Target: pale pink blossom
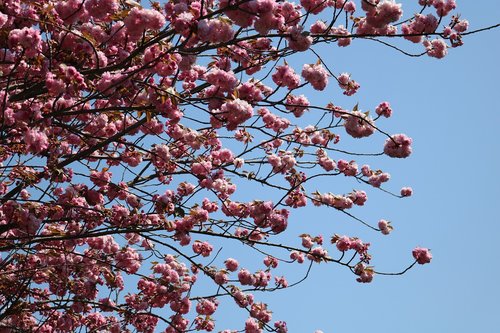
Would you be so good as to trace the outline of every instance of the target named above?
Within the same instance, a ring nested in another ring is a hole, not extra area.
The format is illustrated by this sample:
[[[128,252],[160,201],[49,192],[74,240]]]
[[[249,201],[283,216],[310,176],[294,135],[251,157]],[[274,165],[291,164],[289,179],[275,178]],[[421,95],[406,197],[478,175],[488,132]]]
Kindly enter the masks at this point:
[[[302,77],[311,84],[314,89],[321,91],[325,89],[328,83],[328,73],[324,67],[320,64],[304,64],[302,72]]]
[[[443,39],[435,39],[431,41],[425,40],[422,44],[426,47],[427,53],[430,57],[434,57],[440,59],[446,56],[448,51],[447,50],[447,46]]]
[[[418,263],[424,265],[422,264],[430,263],[430,262],[432,259],[432,255],[429,250],[430,249],[425,248],[417,247],[414,250],[413,248],[412,254],[415,259],[417,262]]]
[[[292,67],[286,65],[276,66],[276,72],[272,76],[273,81],[278,85],[287,86],[290,90],[298,87],[300,83],[300,78],[295,72]]]
[[[346,119],[344,125],[347,133],[355,138],[359,138],[366,137],[372,135],[375,131],[375,125],[372,119],[365,113],[357,111],[353,111],[350,115],[346,116]]]

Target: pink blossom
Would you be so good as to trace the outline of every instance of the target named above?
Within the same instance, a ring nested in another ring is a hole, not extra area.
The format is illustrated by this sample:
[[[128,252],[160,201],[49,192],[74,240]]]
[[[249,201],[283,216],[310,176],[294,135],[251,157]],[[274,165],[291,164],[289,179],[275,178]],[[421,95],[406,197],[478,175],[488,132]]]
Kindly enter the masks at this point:
[[[387,182],[390,178],[390,174],[383,172],[379,171],[377,172],[373,172],[369,177],[368,182],[373,186],[378,188],[379,187],[380,187],[382,183]]]
[[[378,223],[378,227],[380,230],[382,234],[387,235],[393,230],[393,228],[390,223],[390,222],[383,219],[380,219]]]
[[[252,285],[254,284],[256,280],[254,276],[246,269],[241,269],[238,274],[238,279],[242,285]]]
[[[398,21],[401,17],[403,13],[401,8],[401,4],[397,4],[394,0],[383,0],[375,6],[369,6],[371,5],[362,6],[364,10],[368,10],[366,18],[366,22],[373,27],[379,29],[384,27],[393,22]],[[365,5],[365,1],[362,1],[363,5]]]
[[[308,50],[312,43],[312,37],[310,37],[308,32],[303,32],[303,28],[300,26],[294,26],[290,28],[286,31],[290,34],[290,37],[287,37],[288,45],[291,50],[298,51],[302,52]]]
[[[328,73],[324,67],[320,64],[304,64],[302,72],[302,77],[311,84],[314,89],[321,91],[325,89],[328,82]]]
[[[256,20],[254,24],[254,29],[262,35],[268,34],[270,30],[281,29],[283,28],[285,22],[285,18],[274,10],[269,10],[271,11],[266,11],[260,14],[260,16]],[[273,7],[277,7],[276,2],[272,1]]]
[[[320,20],[318,21],[317,21],[313,24],[312,24],[310,28],[310,32],[314,34],[323,34],[328,28],[325,22]]]
[[[453,31],[454,30],[459,33],[462,33],[469,29],[469,22],[466,20],[457,20],[453,27]]]
[[[356,6],[354,2],[352,1],[347,1],[344,6],[344,10],[345,12],[353,14],[356,10]]]
[[[413,193],[413,189],[410,187],[404,187],[402,188],[400,193],[402,197],[408,197],[412,195]]]
[[[304,261],[304,254],[301,252],[296,251],[292,251],[290,254],[290,259],[295,260],[299,263],[303,263]]]
[[[389,118],[392,114],[392,109],[389,103],[390,102],[382,102],[377,106],[375,110],[377,114],[377,115],[387,117],[385,118]]]
[[[129,34],[132,38],[137,39],[141,37],[144,31],[151,30],[158,30],[164,26],[166,22],[165,17],[159,12],[153,9],[146,9],[142,8],[134,7],[129,13],[127,17],[123,21],[127,30]]]
[[[220,122],[226,122],[226,128],[229,130],[235,130],[239,125],[243,123],[247,120],[252,117],[253,113],[253,109],[251,105],[247,102],[240,99],[236,99],[225,102],[220,109],[212,110],[212,114],[211,120],[212,124],[217,124]]]
[[[137,251],[130,247],[126,247],[120,251],[115,255],[116,267],[121,269],[128,273],[132,274],[137,272],[141,265],[142,258],[140,254],[136,252]]]
[[[203,299],[199,301],[196,307],[196,312],[201,315],[206,315],[208,316],[213,314],[216,310],[218,306],[218,303],[216,299],[210,298],[212,299]]]
[[[275,268],[278,266],[278,262],[279,263],[277,258],[269,256],[266,256],[263,261],[264,263],[267,267]]]
[[[117,0],[86,0],[85,3],[85,8],[93,18],[98,19],[102,19],[109,15],[115,13],[119,8],[119,4]]]
[[[232,258],[228,258],[224,263],[225,263],[225,266],[228,270],[233,272],[237,270],[238,268],[238,261]]]
[[[283,66],[278,66],[276,67],[276,71],[272,76],[273,81],[278,85],[280,85],[288,87],[289,89],[293,89],[298,87],[300,83],[300,78],[290,66],[286,65],[281,65]]]
[[[346,236],[343,236],[336,240],[336,246],[338,250],[343,252],[349,250],[351,247],[351,240],[350,238]]]
[[[308,252],[307,257],[308,259],[317,263],[319,263],[324,260],[325,260],[328,254],[326,250],[319,246],[312,249]]]
[[[284,276],[279,276],[281,277],[276,276],[275,279],[275,283],[277,287],[283,288],[287,288],[288,286],[288,282]]]
[[[427,53],[430,57],[434,57],[440,59],[446,56],[447,54],[447,46],[443,39],[435,39],[431,41],[425,40],[422,44],[426,47]]]
[[[9,31],[8,38],[8,44],[11,49],[22,51],[23,50],[26,57],[35,57],[41,50],[42,45],[42,41],[40,31],[32,28],[25,27],[21,29],[14,29]]]
[[[339,27],[334,27],[330,30],[330,34],[340,36],[346,36],[350,35],[350,32],[342,25],[337,26]],[[345,47],[351,44],[352,38],[346,38],[338,37],[337,44],[341,47]]]
[[[345,73],[343,73],[337,78],[340,88],[344,90],[344,95],[350,96],[356,93],[360,86],[357,82],[351,79],[349,74]]]
[[[192,246],[193,252],[197,253],[195,254],[200,254],[204,257],[208,257],[211,253],[213,249],[213,246],[207,242],[195,241]]]
[[[429,250],[430,249],[425,248],[417,247],[414,250],[413,248],[412,254],[415,259],[417,262],[418,263],[424,265],[422,264],[430,263],[431,259],[432,259],[432,255]]]
[[[360,138],[369,136],[374,133],[375,129],[375,125],[372,119],[365,113],[357,111],[353,111],[350,115],[346,116],[346,119],[344,124],[346,131],[350,135],[355,138]]]
[[[24,140],[26,144],[26,149],[30,152],[34,154],[39,154],[44,151],[49,147],[49,141],[47,136],[44,132],[34,129],[30,129],[25,132],[24,136]]]
[[[292,95],[288,95],[287,99],[286,100],[286,109],[293,112],[293,114],[297,117],[299,117],[303,115],[303,114],[307,109],[307,108],[310,104],[307,98],[303,95],[296,96]]]
[[[233,72],[231,71],[228,72],[217,68],[213,68],[210,72],[206,74],[206,81],[211,84],[215,86],[222,91],[227,92],[231,92],[237,85],[238,81]]]
[[[96,186],[103,187],[109,184],[110,180],[111,182],[112,173],[105,171],[107,170],[103,170],[99,172],[97,171],[92,171],[90,177],[90,179]]]
[[[327,6],[328,1],[322,0],[300,0],[300,3],[308,13],[317,14],[318,14],[324,10]]]
[[[456,4],[455,0],[433,0],[432,4],[436,9],[437,14],[440,16],[446,16],[448,15],[450,11],[454,10],[456,8]]]
[[[267,309],[267,305],[263,303],[253,303],[251,307],[250,314],[252,317],[257,319],[261,322],[267,323],[267,322],[271,321],[272,317],[272,312]]]
[[[412,153],[412,149],[411,145],[413,140],[404,134],[395,134],[386,140],[384,147],[384,153],[390,157],[399,158],[406,158]]]
[[[372,281],[373,279],[374,272],[372,267],[367,267],[365,264],[361,263],[357,265],[356,265],[354,270],[355,274],[359,276],[356,280],[361,283],[368,283]]]
[[[425,15],[420,14],[416,14],[415,17],[409,24],[405,23],[402,26],[402,33],[406,35],[415,34],[415,35],[422,34],[426,34],[433,33],[437,29],[438,25],[438,20],[435,16],[431,14]],[[423,36],[404,36],[404,38],[411,41],[415,43],[421,43]]]
[[[245,323],[245,333],[262,333],[262,331],[258,322],[258,321],[253,318],[248,318]]]
[[[356,190],[356,191],[351,192],[349,195],[349,197],[355,205],[362,206],[364,205],[367,200],[367,195],[365,191]]]

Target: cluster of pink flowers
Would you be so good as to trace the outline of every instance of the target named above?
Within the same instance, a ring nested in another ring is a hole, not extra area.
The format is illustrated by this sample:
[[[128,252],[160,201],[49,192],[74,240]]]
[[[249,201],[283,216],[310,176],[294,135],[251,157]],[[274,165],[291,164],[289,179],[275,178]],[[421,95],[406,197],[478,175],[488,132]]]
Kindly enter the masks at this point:
[[[193,252],[197,253],[195,254],[200,254],[204,257],[209,257],[213,249],[213,246],[207,242],[195,241],[192,246]]]
[[[218,306],[218,302],[216,299],[212,298],[210,299],[204,299],[200,300],[196,306],[196,312],[201,315],[211,316],[216,310]]]
[[[404,197],[408,197],[412,195],[413,193],[413,189],[410,187],[403,187],[400,192],[401,196]]]
[[[310,104],[307,98],[303,95],[296,96],[289,94],[286,100],[286,109],[292,112],[293,112],[294,116],[299,117],[301,117],[308,108]]]
[[[139,39],[143,34],[147,30],[159,30],[166,24],[166,20],[164,16],[159,12],[157,10],[134,7],[129,13],[127,17],[123,21],[130,37],[134,39]]]
[[[358,238],[345,236],[334,235],[331,239],[331,243],[336,245],[337,249],[342,252],[350,250],[355,250],[358,254],[367,256],[367,252],[370,245],[370,243],[365,243]]]
[[[294,26],[290,28],[286,31],[290,34],[290,37],[287,37],[288,45],[291,50],[303,52],[309,49],[311,45],[313,40],[309,33],[304,31],[302,27],[298,26]]]
[[[339,27],[334,27],[330,30],[330,34],[332,35],[341,36],[346,36],[350,35],[349,31],[342,25],[337,26]],[[338,38],[337,42],[338,46],[342,47],[346,47],[350,45],[351,44],[352,38],[348,38],[336,37]]]
[[[390,102],[382,102],[377,106],[375,110],[377,115],[387,118],[391,117],[393,111],[389,103]]]
[[[272,154],[268,155],[267,157],[268,161],[271,165],[273,168],[273,172],[280,173],[284,174],[291,170],[296,164],[296,160],[291,152],[283,152],[285,153],[280,152],[278,155]]]
[[[360,87],[360,85],[355,81],[351,79],[349,74],[345,73],[342,73],[337,79],[340,88],[344,90],[343,94],[349,96],[351,96],[355,94]]]
[[[360,138],[369,136],[374,133],[376,128],[373,120],[369,117],[367,113],[363,113],[359,111],[354,111],[349,115],[345,116],[345,120],[344,125],[347,133],[355,138]]]
[[[42,41],[40,31],[33,28],[25,27],[21,29],[14,29],[9,32],[8,37],[8,44],[11,49],[19,52],[23,51],[25,56],[31,58],[36,56],[41,51],[42,47]]]
[[[312,248],[307,254],[307,258],[312,261],[317,263],[321,263],[322,261],[326,261],[328,256],[328,252],[322,247],[320,246],[319,246]]]
[[[24,135],[24,140],[26,144],[26,149],[30,152],[34,154],[39,154],[46,150],[49,146],[49,140],[46,134],[42,131],[34,129],[27,129]]]
[[[412,254],[415,259],[417,262],[418,263],[424,265],[422,264],[430,263],[430,262],[432,259],[432,255],[429,250],[430,249],[425,248],[417,247],[414,250],[413,248]]]
[[[378,227],[380,230],[382,234],[387,235],[393,230],[393,228],[390,222],[383,219],[380,219],[378,223]]]
[[[434,39],[430,41],[426,39],[423,43],[423,44],[426,48],[428,56],[434,57],[440,59],[446,56],[448,51],[447,50],[448,46],[446,44],[443,39]]]
[[[302,241],[302,246],[308,249],[311,249],[314,245],[315,243],[320,246],[323,245],[323,237],[324,236],[320,235],[314,237],[308,234],[301,234],[300,237]]]
[[[211,122],[214,127],[219,128],[225,123],[228,130],[234,130],[240,125],[252,117],[253,113],[253,109],[251,105],[247,102],[240,99],[236,99],[225,102],[219,109],[212,110]]]
[[[136,250],[131,247],[127,247],[115,254],[116,267],[121,269],[128,273],[136,273],[139,269],[141,265],[142,258],[140,254]]]
[[[88,12],[93,18],[98,20],[102,20],[106,19],[108,15],[115,13],[119,8],[119,4],[117,0],[89,0],[84,2],[85,8]]]
[[[361,283],[368,283],[372,281],[373,280],[374,272],[373,268],[365,265],[364,263],[360,263],[355,266],[354,273],[359,276],[356,280],[357,281]]]
[[[321,12],[329,5],[328,1],[318,0],[300,0],[300,3],[308,13],[314,14],[318,14]]]
[[[395,134],[386,140],[384,147],[384,153],[391,157],[398,158],[406,158],[412,153],[412,149],[411,145],[413,140],[404,134]]]
[[[438,19],[432,14],[424,15],[420,14],[416,14],[413,20],[409,24],[405,23],[402,26],[402,33],[406,35],[416,35],[418,36],[404,36],[404,38],[415,43],[420,43],[423,37],[418,35],[419,34],[425,35],[426,34],[433,33],[438,27]]]
[[[232,71],[228,71],[222,70],[218,68],[212,68],[205,76],[206,81],[218,89],[224,92],[232,92],[238,83],[237,79]]]
[[[401,4],[397,4],[394,0],[375,0],[375,5],[368,1],[362,1],[362,9],[367,13],[366,20],[367,24],[371,25],[372,27],[380,29],[389,24],[398,21],[401,17],[403,13],[401,8]]]
[[[300,78],[295,72],[289,65],[285,64],[286,65],[278,66],[276,68],[276,72],[272,76],[273,81],[278,85],[287,86],[290,90],[298,87],[300,83]]]
[[[290,126],[290,122],[288,119],[277,116],[269,111],[267,108],[262,108],[258,110],[258,114],[262,117],[262,119],[265,124],[266,128],[267,128],[271,129],[277,133],[281,133],[282,132]]]
[[[220,19],[211,19],[209,20],[202,20],[198,22],[198,28],[197,32],[199,37],[201,41],[205,41],[213,43],[229,41],[233,38],[234,32],[231,25],[227,22]]]
[[[103,170],[99,172],[97,171],[92,171],[90,177],[90,179],[96,186],[103,187],[109,184],[111,180],[112,174],[106,170]]]
[[[325,89],[328,83],[328,77],[329,75],[326,69],[320,64],[316,63],[317,64],[304,64],[302,72],[302,76],[306,81],[310,83],[315,90],[321,91]]]
[[[349,162],[345,160],[342,159],[337,161],[337,166],[338,170],[346,176],[356,176],[358,173],[358,167],[357,163],[353,160]]]
[[[454,0],[419,0],[419,4],[423,6],[427,5],[428,6],[434,6],[438,15],[441,16],[446,16],[448,15],[450,11],[454,10],[456,7],[456,1]]]
[[[326,171],[330,171],[334,170],[337,166],[335,162],[335,161],[328,157],[327,153],[322,149],[318,149],[316,153],[317,155],[317,160],[319,165]]]
[[[313,204],[317,206],[326,205],[340,210],[349,209],[353,207],[353,200],[349,196],[337,195],[330,193],[324,193],[322,194],[317,191],[313,193]]]

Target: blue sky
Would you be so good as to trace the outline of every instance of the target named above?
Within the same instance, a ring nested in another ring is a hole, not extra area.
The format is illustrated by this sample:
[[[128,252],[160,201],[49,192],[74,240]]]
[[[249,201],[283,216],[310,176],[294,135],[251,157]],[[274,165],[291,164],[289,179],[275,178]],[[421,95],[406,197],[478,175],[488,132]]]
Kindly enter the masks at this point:
[[[430,265],[416,267],[403,276],[393,277],[376,276],[372,284],[359,285],[350,273],[335,265],[315,265],[310,277],[301,285],[266,297],[272,306],[274,318],[286,320],[291,332],[311,332],[320,328],[326,333],[366,330],[372,332],[493,332],[499,328],[498,305],[500,288],[496,280],[500,272],[496,259],[500,230],[498,215],[500,185],[496,173],[500,168],[498,131],[500,122],[498,91],[500,48],[500,28],[467,37],[463,47],[451,50],[446,58],[439,60],[427,57],[409,58],[373,42],[356,40],[351,47],[341,49],[333,46],[319,50],[335,67],[337,72],[348,72],[362,85],[359,93],[349,99],[340,99],[347,105],[359,102],[362,109],[372,108],[383,99],[390,101],[394,109],[394,117],[377,124],[390,133],[406,133],[414,139],[414,153],[407,160],[397,161],[383,157],[372,161],[393,176],[387,188],[396,190],[405,185],[411,185],[416,193],[411,199],[399,200],[370,189],[368,206],[358,211],[360,216],[374,220],[383,216],[393,221],[396,230],[387,238],[356,226],[352,230],[372,244],[376,269],[387,271],[397,271],[411,261],[411,249],[418,245],[431,248],[434,258]],[[294,214],[291,220],[298,230],[315,230],[324,234],[351,232],[344,217],[321,210],[311,208]],[[500,2],[484,1],[457,1],[462,18],[469,19],[472,29],[500,23]],[[317,101],[338,97],[334,87],[330,93],[317,94]]]

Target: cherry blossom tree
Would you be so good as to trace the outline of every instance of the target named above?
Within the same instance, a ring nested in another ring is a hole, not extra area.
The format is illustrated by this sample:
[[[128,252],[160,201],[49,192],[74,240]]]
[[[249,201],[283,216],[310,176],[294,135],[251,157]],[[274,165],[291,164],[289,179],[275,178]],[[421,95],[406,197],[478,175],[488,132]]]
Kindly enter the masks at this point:
[[[299,284],[278,273],[282,266],[302,265],[309,268],[321,263],[352,271],[357,282],[368,283],[378,274],[402,275],[416,264],[428,264],[433,257],[427,248],[416,247],[408,256],[408,266],[396,272],[379,272],[371,264],[370,243],[352,235],[294,235],[286,232],[295,210],[324,206],[345,219],[388,236],[394,225],[380,216],[374,224],[352,213],[352,207],[365,205],[369,196],[364,189],[381,190],[399,199],[413,195],[410,186],[392,194],[382,186],[391,179],[388,172],[362,162],[366,156],[408,157],[412,152],[412,139],[404,134],[390,134],[377,124],[394,112],[387,100],[373,106],[318,104],[313,90],[352,97],[361,87],[345,69],[339,69],[321,52],[370,39],[408,55],[442,58],[468,34],[468,22],[455,15],[456,0],[419,0],[420,13],[403,16],[402,5],[390,0],[301,0],[299,5],[284,0],[177,0],[140,4],[131,0],[4,0],[0,2],[0,170],[0,332],[183,332],[194,331],[247,332],[288,332],[285,321],[272,317],[271,306],[258,299],[259,295]],[[238,327],[226,328],[216,309],[226,299],[248,318]],[[360,139],[373,136],[386,141],[376,153],[361,153],[342,142],[344,136]],[[350,181],[359,188],[345,194],[312,187],[318,182]],[[221,243],[243,245],[249,253],[221,251]],[[246,263],[249,256],[258,261],[260,269],[250,269]]]

